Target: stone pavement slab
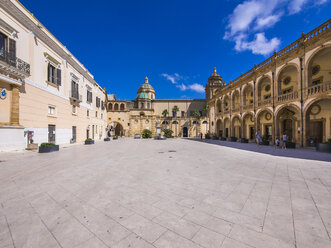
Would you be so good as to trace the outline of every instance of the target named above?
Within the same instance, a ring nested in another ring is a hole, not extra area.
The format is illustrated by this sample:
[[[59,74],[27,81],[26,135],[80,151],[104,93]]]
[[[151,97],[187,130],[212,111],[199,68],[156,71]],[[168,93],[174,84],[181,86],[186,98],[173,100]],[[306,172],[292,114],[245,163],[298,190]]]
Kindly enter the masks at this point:
[[[271,247],[300,248],[331,247],[331,163],[327,161],[327,155],[321,156],[324,161],[303,157],[300,148],[296,156],[292,156],[295,150],[285,152],[288,156],[280,156],[275,152],[263,152],[264,147],[258,151],[240,148],[185,139],[151,140],[137,140],[125,138],[116,141],[101,142],[88,146],[81,145],[62,147],[59,152],[40,154],[32,152],[0,154],[0,247],[34,247],[104,248],[109,247],[160,248],[167,247],[212,248],[216,247],[227,248]]]

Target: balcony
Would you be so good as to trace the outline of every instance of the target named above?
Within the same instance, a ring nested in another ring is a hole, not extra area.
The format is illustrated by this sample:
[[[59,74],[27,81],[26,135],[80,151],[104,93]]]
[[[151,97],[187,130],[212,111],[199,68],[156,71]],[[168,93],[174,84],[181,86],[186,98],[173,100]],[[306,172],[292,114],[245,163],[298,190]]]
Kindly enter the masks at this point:
[[[78,105],[82,100],[82,95],[79,94],[78,90],[73,90],[69,92],[69,97],[72,104]]]
[[[5,72],[7,74],[11,75],[15,77],[24,78],[28,77],[30,74],[30,65],[19,58],[5,51],[4,51],[0,53],[0,70]]]
[[[279,95],[277,98],[277,102],[283,102],[292,101],[298,98],[298,91],[294,91],[289,93]]]
[[[305,92],[306,97],[314,96],[318,94],[326,93],[331,91],[331,82],[327,82],[320,84],[311,86],[306,89]]]
[[[238,107],[240,106],[236,107],[232,109],[232,113],[235,113],[240,111],[240,107]]]
[[[269,105],[273,102],[272,101],[271,97],[266,99],[264,99],[262,100],[260,96],[258,99],[257,105],[259,106],[257,107]]]
[[[253,109],[253,104],[246,104],[243,106],[243,110],[248,110]]]

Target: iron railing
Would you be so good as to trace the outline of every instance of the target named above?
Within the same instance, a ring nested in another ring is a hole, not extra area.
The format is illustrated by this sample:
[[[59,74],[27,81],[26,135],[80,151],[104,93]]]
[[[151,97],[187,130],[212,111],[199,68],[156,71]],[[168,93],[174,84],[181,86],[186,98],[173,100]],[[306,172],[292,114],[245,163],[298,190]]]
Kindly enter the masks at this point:
[[[10,53],[6,51],[2,51],[0,54],[0,61],[2,61],[9,65],[14,67],[25,74],[30,75],[30,65],[19,58]]]

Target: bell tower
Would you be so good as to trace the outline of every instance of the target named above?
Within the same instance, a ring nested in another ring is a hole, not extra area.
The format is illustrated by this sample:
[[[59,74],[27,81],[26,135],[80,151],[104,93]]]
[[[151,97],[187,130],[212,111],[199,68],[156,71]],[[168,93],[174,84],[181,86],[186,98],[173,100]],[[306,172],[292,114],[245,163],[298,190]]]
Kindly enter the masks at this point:
[[[222,77],[216,72],[216,67],[214,67],[213,72],[213,73],[208,79],[208,83],[206,86],[205,91],[206,95],[206,99],[209,100],[214,96],[217,90],[222,88],[224,85]]]

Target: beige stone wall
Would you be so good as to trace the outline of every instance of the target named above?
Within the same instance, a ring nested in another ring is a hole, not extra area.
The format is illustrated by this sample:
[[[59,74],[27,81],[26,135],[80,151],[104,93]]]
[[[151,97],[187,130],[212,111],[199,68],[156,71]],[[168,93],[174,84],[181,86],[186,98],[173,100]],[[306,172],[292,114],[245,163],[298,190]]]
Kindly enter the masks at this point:
[[[6,99],[0,99],[0,125],[2,125],[6,124],[10,122],[10,111],[12,94],[12,90],[10,85],[6,83],[1,82],[1,79],[0,81],[0,89],[6,89],[7,91],[7,95]]]

